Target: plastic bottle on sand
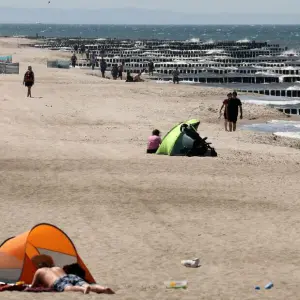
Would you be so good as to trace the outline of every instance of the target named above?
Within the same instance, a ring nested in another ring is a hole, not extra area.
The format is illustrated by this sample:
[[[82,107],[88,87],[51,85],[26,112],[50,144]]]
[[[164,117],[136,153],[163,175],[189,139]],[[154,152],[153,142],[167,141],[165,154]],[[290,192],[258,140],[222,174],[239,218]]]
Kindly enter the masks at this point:
[[[166,281],[165,284],[166,288],[172,289],[170,288],[177,289],[186,289],[187,287],[187,280],[182,280],[180,281]]]

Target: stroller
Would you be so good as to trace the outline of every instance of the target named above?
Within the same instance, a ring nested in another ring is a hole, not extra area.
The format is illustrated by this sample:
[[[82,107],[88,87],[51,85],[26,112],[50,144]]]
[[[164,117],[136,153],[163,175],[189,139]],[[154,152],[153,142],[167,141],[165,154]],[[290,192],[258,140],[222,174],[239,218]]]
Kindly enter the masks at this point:
[[[193,141],[192,147],[186,147],[185,145],[181,152],[184,155],[189,157],[196,156],[207,156],[207,153],[210,152],[210,156],[214,157],[218,156],[216,151],[212,146],[211,148],[211,143],[206,142],[207,138],[208,137],[202,138],[201,138],[199,134],[197,132],[191,125],[183,124],[182,124],[180,128],[181,132],[183,133]]]

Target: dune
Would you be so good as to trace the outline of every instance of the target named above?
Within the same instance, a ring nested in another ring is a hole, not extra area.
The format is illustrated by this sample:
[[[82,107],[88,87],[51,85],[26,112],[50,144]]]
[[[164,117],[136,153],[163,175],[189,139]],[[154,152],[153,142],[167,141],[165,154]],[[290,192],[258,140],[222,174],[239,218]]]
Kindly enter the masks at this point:
[[[275,138],[269,134],[255,133],[239,130],[241,124],[262,120],[285,119],[283,114],[273,109],[251,104],[244,104],[244,120],[239,121],[237,133],[223,132],[223,121],[218,119],[218,111],[227,90],[184,85],[160,84],[149,82],[132,84],[88,75],[86,70],[74,69],[47,69],[46,60],[58,55],[54,52],[18,46],[20,41],[1,38],[0,53],[13,54],[13,62],[20,62],[20,75],[1,75],[0,85],[2,92],[0,98],[1,129],[0,150],[1,225],[0,240],[22,233],[41,221],[51,223],[63,229],[73,240],[79,253],[99,283],[110,286],[117,292],[113,299],[258,299],[297,299],[299,295],[298,287],[299,269],[299,192],[300,153],[297,144],[284,138]],[[176,123],[191,118],[199,118],[201,122],[199,129],[201,136],[206,136],[218,152],[218,157],[194,158],[145,155],[146,140],[152,129],[157,128],[164,134]],[[26,98],[26,91],[22,83],[23,75],[29,63],[33,68],[37,80],[32,92],[34,98]],[[188,290],[165,290],[164,280],[188,280]],[[39,294],[39,299],[80,299],[78,294],[46,294]],[[180,260],[200,257],[201,268],[193,269],[182,267]],[[6,299],[32,299],[32,294],[11,292],[1,295]],[[275,287],[269,291],[253,289],[256,285],[265,286],[272,279]],[[103,296],[89,295],[92,300]]]

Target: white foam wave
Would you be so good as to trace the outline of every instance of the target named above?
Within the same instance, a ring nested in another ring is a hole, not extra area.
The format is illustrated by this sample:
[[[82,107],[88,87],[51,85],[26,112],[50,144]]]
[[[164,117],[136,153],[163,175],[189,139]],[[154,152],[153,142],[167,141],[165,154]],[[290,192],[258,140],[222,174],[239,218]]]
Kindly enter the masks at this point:
[[[210,39],[203,44],[213,44],[214,42],[214,40],[212,39]]]
[[[241,102],[247,103],[259,105],[280,105],[278,106],[285,105],[295,105],[300,104],[300,100],[282,101],[277,101],[259,100],[253,100],[249,99],[251,100],[244,100]]]
[[[246,38],[244,39],[238,40],[237,43],[246,43],[250,42],[250,40]]]
[[[269,120],[271,121],[267,121],[267,123],[274,124],[283,124],[292,125],[299,124],[300,126],[300,121],[293,121],[277,120]]]
[[[156,83],[159,84],[168,84],[173,82],[169,80],[170,81],[161,80],[157,80]]]
[[[285,90],[300,90],[300,86],[299,86],[294,85],[294,86],[289,87]]]
[[[300,132],[275,132],[274,135],[284,137],[296,139],[300,139]]]
[[[282,52],[280,56],[297,56],[298,52],[297,54],[297,50],[293,49],[288,49],[290,50],[284,51]]]
[[[199,43],[200,41],[200,39],[198,38],[192,38],[188,40],[186,40],[186,42]]]

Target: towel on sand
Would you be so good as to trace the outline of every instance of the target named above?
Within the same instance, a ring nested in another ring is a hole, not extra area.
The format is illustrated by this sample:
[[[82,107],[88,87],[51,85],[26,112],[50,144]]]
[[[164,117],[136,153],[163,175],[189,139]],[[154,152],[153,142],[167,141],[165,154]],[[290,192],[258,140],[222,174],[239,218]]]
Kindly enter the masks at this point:
[[[52,288],[37,287],[33,288],[29,287],[26,285],[13,285],[3,284],[1,285],[0,286],[0,292],[9,291],[15,291],[32,292],[36,293],[45,292],[57,292]]]

